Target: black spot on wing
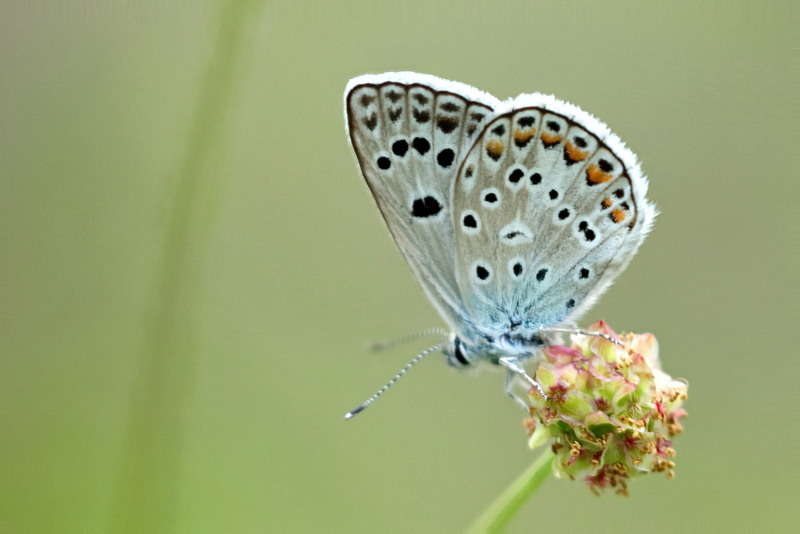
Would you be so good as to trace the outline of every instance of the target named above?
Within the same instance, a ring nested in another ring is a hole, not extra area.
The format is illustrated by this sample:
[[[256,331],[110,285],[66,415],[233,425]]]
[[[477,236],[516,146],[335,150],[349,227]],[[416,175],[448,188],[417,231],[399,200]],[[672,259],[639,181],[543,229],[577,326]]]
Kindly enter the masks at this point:
[[[440,166],[444,168],[448,168],[452,165],[455,155],[454,151],[448,148],[444,149],[437,154],[437,161]]]
[[[409,148],[408,142],[404,139],[400,139],[402,140],[395,141],[392,146],[392,151],[396,156],[404,157],[407,152]]]
[[[412,206],[412,216],[420,218],[425,218],[433,216],[437,214],[441,211],[442,207],[439,201],[432,196],[426,196],[414,200]]]
[[[524,175],[524,173],[521,169],[517,168],[516,168],[509,174],[508,179],[510,183],[516,184],[519,182]]]
[[[359,102],[363,108],[368,106],[374,101],[375,97],[367,94],[364,94],[360,97]]]
[[[529,116],[525,116],[527,117],[522,117],[518,119],[517,123],[520,127],[524,128],[528,128],[532,126],[535,122],[535,117]]]
[[[417,101],[420,105],[424,105],[428,103],[429,102],[429,98],[422,94],[418,93],[414,94],[412,98]]]
[[[430,119],[430,112],[423,110],[414,109],[412,113],[413,116],[416,121],[421,124],[427,123]]]
[[[393,90],[386,94],[386,97],[393,103],[395,103],[402,98],[401,94]]]
[[[412,147],[421,155],[425,155],[429,151],[431,147],[430,143],[427,139],[420,137],[415,137],[412,142]]]
[[[437,118],[437,126],[443,133],[448,134],[457,128],[459,124],[458,118],[444,115],[438,115]]]

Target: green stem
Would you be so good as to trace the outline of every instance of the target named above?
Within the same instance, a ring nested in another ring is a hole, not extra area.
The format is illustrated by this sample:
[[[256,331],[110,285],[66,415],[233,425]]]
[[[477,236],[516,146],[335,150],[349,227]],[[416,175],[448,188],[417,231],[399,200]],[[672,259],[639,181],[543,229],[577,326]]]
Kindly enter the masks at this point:
[[[510,520],[514,517],[524,504],[550,475],[555,454],[548,450],[539,457],[531,466],[508,487],[495,500],[474,523],[469,531],[474,534],[503,532]]]

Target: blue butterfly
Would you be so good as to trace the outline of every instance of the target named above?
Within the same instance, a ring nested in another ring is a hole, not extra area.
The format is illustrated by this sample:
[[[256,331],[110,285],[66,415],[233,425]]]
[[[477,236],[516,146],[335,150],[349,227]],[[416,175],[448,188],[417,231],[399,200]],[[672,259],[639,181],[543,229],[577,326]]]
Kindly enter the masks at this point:
[[[521,376],[545,395],[521,366],[558,332],[585,333],[572,326],[629,263],[650,230],[657,210],[646,200],[647,182],[633,153],[603,123],[577,107],[547,94],[525,94],[503,102],[473,87],[423,74],[403,72],[360,76],[349,81],[345,93],[345,116],[350,142],[360,168],[388,228],[426,294],[451,329],[447,341],[422,352],[372,397],[345,417],[349,419],[372,403],[412,366],[430,353],[442,350],[451,366],[468,367],[484,361],[508,368],[506,387],[510,394],[513,377]]]

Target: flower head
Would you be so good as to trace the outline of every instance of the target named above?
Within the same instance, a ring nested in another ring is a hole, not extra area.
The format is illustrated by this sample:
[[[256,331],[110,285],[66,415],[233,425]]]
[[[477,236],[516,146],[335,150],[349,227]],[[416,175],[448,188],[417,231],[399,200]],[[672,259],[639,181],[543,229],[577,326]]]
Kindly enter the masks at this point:
[[[534,389],[529,390],[530,416],[525,422],[532,448],[551,440],[556,457],[554,467],[557,476],[575,477],[583,474],[592,492],[598,493],[607,488],[615,488],[618,494],[627,494],[627,479],[650,472],[665,472],[668,478],[674,477],[674,452],[671,439],[683,430],[680,421],[687,413],[680,407],[687,396],[687,384],[673,379],[661,370],[656,339],[652,334],[616,334],[606,323],[599,321],[590,326],[589,330],[602,333],[622,342],[620,346],[599,336],[575,335],[572,346],[550,346],[543,349],[544,355],[536,370],[536,379],[547,395],[546,400]]]

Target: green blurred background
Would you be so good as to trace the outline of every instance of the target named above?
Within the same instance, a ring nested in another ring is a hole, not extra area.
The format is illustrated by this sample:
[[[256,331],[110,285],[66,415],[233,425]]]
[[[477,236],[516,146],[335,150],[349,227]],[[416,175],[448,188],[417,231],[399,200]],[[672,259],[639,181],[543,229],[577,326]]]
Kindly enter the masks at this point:
[[[0,439],[1,532],[461,532],[537,454],[527,449],[519,411],[504,395],[500,374],[460,375],[435,357],[423,363],[367,413],[346,424],[341,417],[391,377],[425,342],[371,355],[365,342],[442,324],[392,243],[346,145],[341,96],[348,78],[373,71],[414,70],[468,83],[504,98],[538,90],[572,101],[607,122],[639,156],[651,181],[650,196],[663,212],[638,257],[583,322],[604,318],[619,330],[650,331],[658,335],[666,370],[691,382],[686,431],[677,441],[677,478],[650,476],[632,482],[630,498],[593,496],[582,483],[550,479],[512,524],[512,531],[793,531],[798,518],[798,355],[793,340],[797,329],[798,151],[788,143],[798,137],[798,21],[796,2],[647,3],[495,2],[296,3],[287,2],[74,4],[5,3],[0,11]]]

